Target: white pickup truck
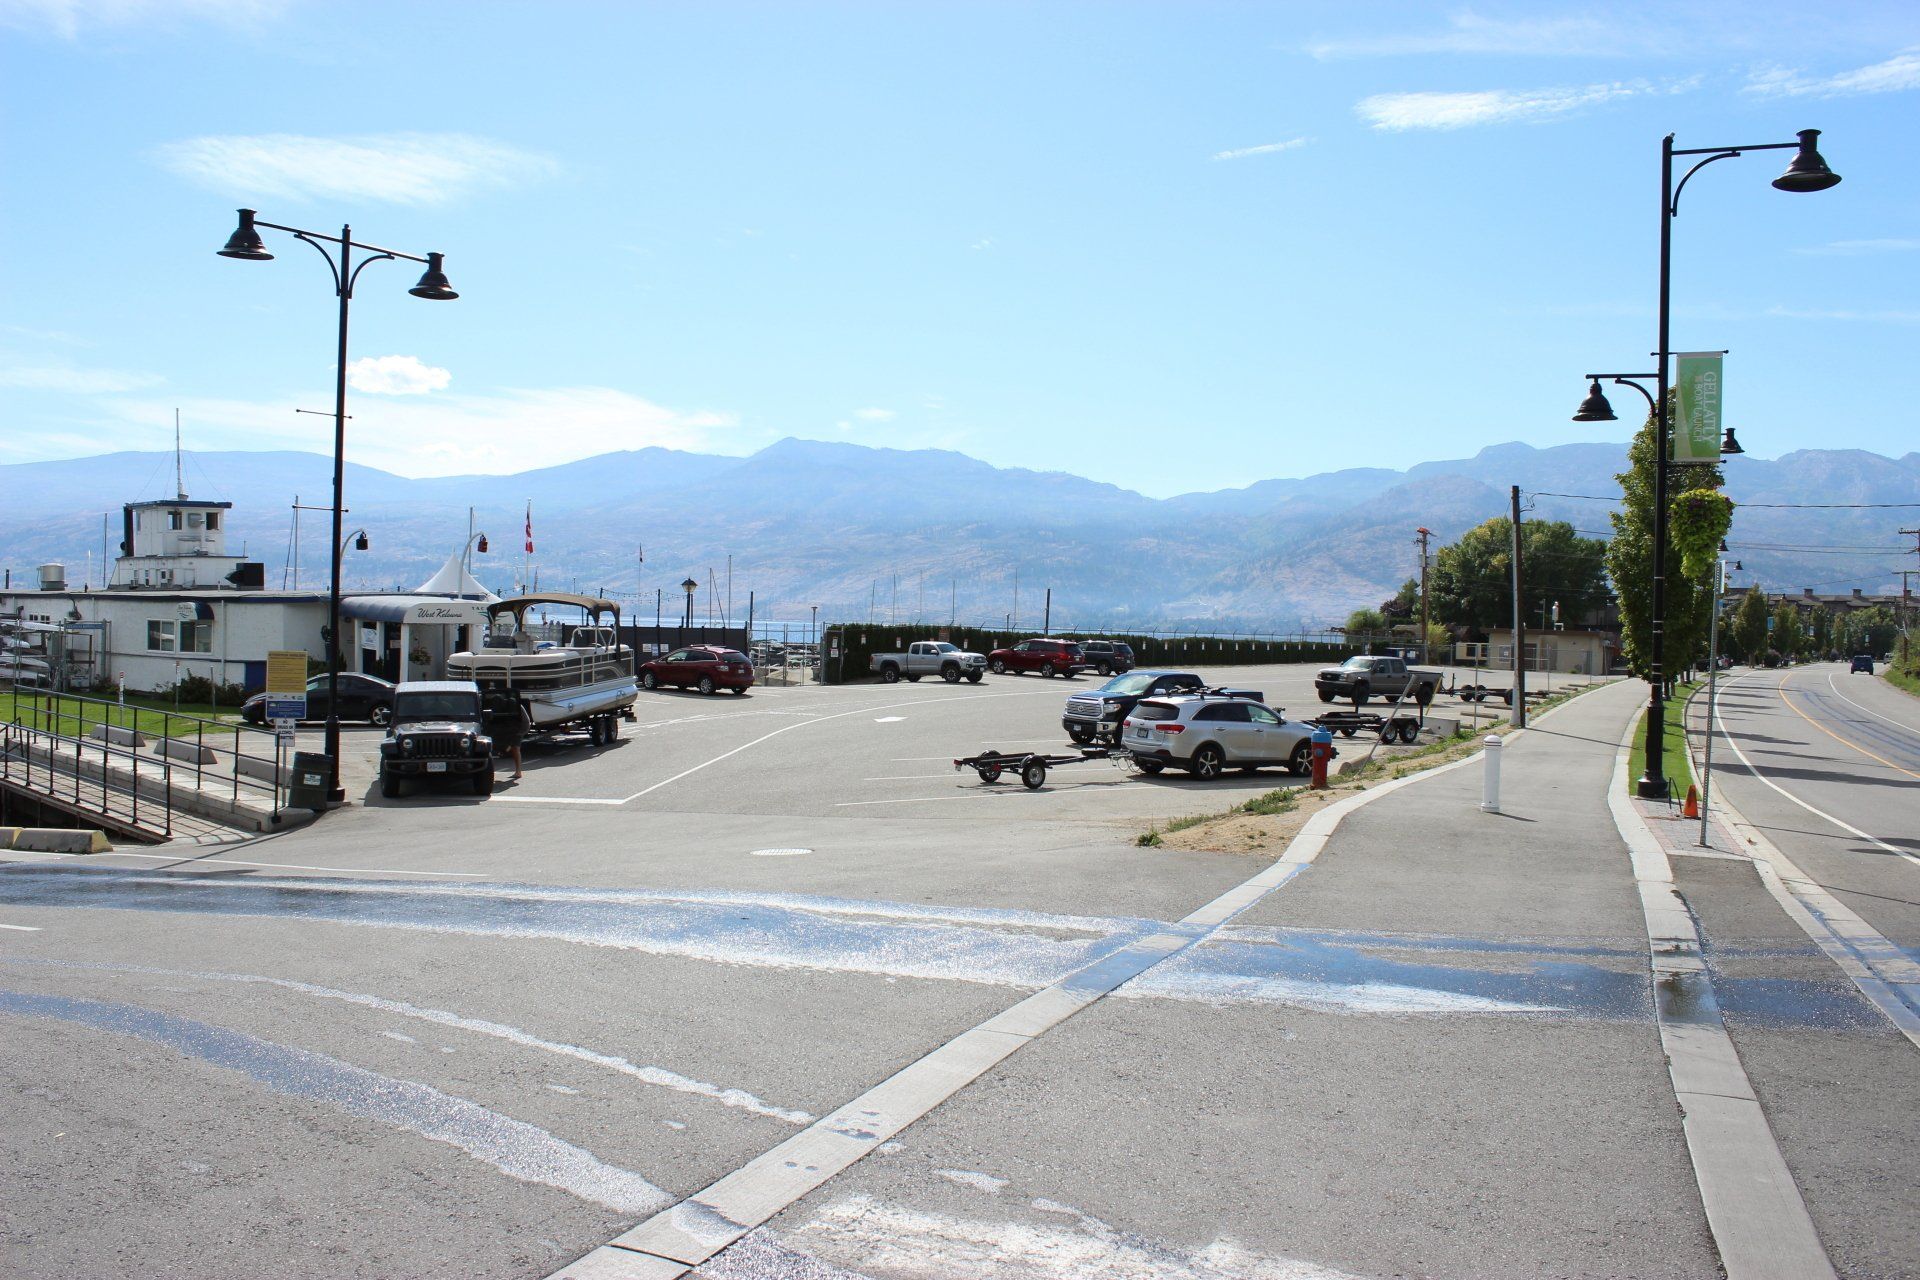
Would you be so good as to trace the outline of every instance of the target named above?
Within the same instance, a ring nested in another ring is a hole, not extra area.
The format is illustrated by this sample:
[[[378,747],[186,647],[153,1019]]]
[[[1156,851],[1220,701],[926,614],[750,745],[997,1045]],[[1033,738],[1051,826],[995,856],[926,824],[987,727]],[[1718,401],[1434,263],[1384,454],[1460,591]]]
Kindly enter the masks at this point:
[[[950,684],[963,678],[979,684],[987,669],[987,658],[981,654],[962,650],[948,642],[924,641],[912,643],[905,653],[875,654],[870,660],[870,668],[883,682],[892,683],[904,678],[916,682],[925,675],[937,675]]]

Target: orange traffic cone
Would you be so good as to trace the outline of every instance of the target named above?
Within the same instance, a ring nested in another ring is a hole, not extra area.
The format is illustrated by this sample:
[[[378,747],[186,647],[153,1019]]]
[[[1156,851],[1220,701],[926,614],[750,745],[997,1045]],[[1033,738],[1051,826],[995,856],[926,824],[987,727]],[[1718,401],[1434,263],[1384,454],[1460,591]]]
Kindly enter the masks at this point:
[[[1694,819],[1699,817],[1698,793],[1696,787],[1690,784],[1684,803],[1682,813],[1683,818]]]

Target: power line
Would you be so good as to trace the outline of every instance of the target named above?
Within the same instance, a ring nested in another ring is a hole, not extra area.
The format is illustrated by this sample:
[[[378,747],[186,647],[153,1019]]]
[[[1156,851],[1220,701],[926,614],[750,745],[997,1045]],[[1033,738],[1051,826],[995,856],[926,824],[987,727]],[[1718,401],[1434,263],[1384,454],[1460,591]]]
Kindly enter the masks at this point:
[[[1735,507],[1770,509],[1920,509],[1920,502],[1904,503],[1768,503],[1744,502],[1736,500]],[[1618,505],[1624,502],[1623,498],[1594,495],[1540,492],[1529,495],[1533,497],[1551,497],[1604,502]]]

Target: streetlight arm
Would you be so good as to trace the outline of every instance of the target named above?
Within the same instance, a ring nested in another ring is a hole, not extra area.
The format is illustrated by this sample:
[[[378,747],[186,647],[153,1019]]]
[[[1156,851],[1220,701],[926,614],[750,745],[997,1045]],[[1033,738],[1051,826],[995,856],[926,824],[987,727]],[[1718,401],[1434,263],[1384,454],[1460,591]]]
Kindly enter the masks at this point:
[[[1677,217],[1679,197],[1685,186],[1692,176],[1706,166],[1718,160],[1737,157],[1743,153],[1738,149],[1720,150],[1694,165],[1683,176],[1675,187],[1669,200],[1668,213],[1670,217]],[[1674,154],[1692,154],[1683,152],[1675,152]]]
[[[285,231],[298,237],[325,241],[392,257],[423,263],[428,262],[428,258],[365,243],[281,224],[270,223],[256,218],[253,226]]]
[[[1592,380],[1606,378],[1616,384],[1629,386],[1639,392],[1648,402],[1651,411],[1655,406],[1655,396],[1633,378],[1658,377],[1658,374],[1620,374],[1598,373],[1583,375]]]
[[[1737,155],[1743,152],[1779,149],[1797,149],[1803,145],[1798,141],[1789,143],[1759,144],[1736,147],[1716,147],[1681,149],[1674,149],[1671,154],[1678,156],[1699,154],[1722,153],[1729,155]]]
[[[339,268],[332,254],[311,235],[303,232],[294,232],[295,238],[307,243],[323,256],[336,283],[336,296],[340,294],[343,287]],[[256,223],[256,225],[273,225]],[[329,237],[321,237],[328,239],[337,239]]]

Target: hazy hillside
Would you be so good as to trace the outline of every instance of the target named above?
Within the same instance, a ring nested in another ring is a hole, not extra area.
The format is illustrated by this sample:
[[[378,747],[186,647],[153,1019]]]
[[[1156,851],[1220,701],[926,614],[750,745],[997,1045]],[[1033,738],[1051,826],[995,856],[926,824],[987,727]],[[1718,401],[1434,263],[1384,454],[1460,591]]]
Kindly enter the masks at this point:
[[[1621,444],[1493,445],[1471,458],[1422,462],[1403,471],[1362,468],[1159,500],[1068,474],[997,468],[955,452],[890,450],[786,439],[746,459],[644,448],[520,474],[412,480],[358,465],[347,468],[347,528],[367,528],[372,549],[348,554],[346,580],[356,586],[413,587],[465,540],[469,506],[492,547],[473,562],[483,580],[505,592],[520,578],[525,504],[532,500],[540,585],[609,592],[648,615],[659,587],[672,614],[685,576],[701,581],[700,613],[723,593],[731,553],[736,613],[756,591],[760,617],[805,618],[814,603],[828,615],[914,616],[1004,620],[1017,606],[1022,624],[1037,625],[1046,588],[1053,588],[1055,621],[1068,624],[1205,622],[1277,629],[1321,626],[1382,598],[1415,570],[1414,530],[1424,524],[1443,542],[1508,507],[1508,485],[1522,486],[1532,517],[1569,519],[1580,529],[1606,532],[1609,503],[1576,496],[1611,497],[1625,450]],[[1771,589],[1897,589],[1894,568],[1915,566],[1894,531],[1920,517],[1920,509],[1809,509],[1761,504],[1920,502],[1920,453],[1895,460],[1857,451],[1806,450],[1775,461],[1731,459],[1728,488],[1739,503],[1733,553]],[[110,543],[118,540],[118,503],[173,493],[172,454],[119,453],[92,458],[0,466],[0,558],[20,581],[40,561],[64,561],[73,581],[97,580],[105,512]],[[187,454],[186,487],[194,496],[235,502],[231,536],[268,567],[268,585],[280,586],[287,565],[291,500],[325,505],[332,471],[328,457],[288,452]],[[327,558],[326,513],[309,511],[302,523],[303,585],[319,586]]]

